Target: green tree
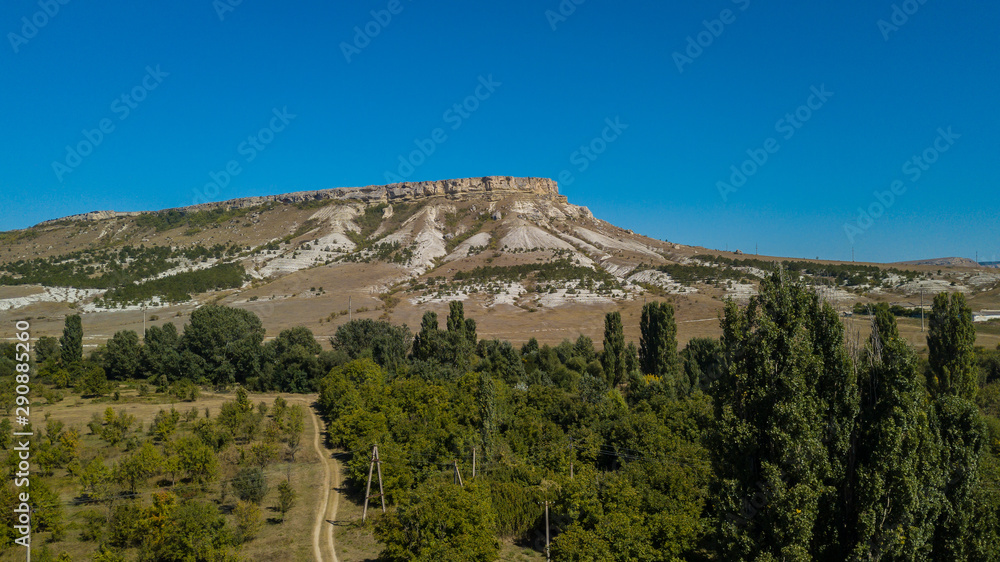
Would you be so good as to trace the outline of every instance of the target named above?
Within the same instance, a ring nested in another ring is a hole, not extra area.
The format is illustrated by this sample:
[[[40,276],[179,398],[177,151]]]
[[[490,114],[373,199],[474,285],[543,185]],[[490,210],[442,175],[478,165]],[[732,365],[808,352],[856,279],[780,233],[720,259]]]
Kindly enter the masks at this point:
[[[101,437],[111,445],[116,445],[123,441],[127,435],[135,421],[135,417],[127,413],[123,410],[116,415],[113,408],[109,407],[105,409],[103,424],[100,430]]]
[[[83,333],[81,316],[78,314],[66,316],[63,335],[60,339],[61,359],[64,367],[83,360],[82,349],[82,343]]]
[[[288,480],[285,480],[278,485],[278,502],[277,509],[281,513],[283,521],[286,513],[296,504],[297,494]]]
[[[264,356],[265,364],[260,382],[257,386],[259,390],[279,390],[289,392],[305,392],[314,390],[316,381],[323,373],[317,356],[322,349],[310,330],[304,327],[297,327],[292,329],[283,330],[276,339],[265,345]]]
[[[76,379],[76,391],[83,396],[89,396],[100,397],[110,392],[111,388],[105,373],[105,369],[98,365],[88,363],[82,367],[81,372]]]
[[[413,347],[413,354],[416,359],[425,361],[434,358],[440,345],[441,333],[438,318],[436,313],[429,311],[424,313],[421,323],[421,328],[414,340]]]
[[[981,413],[973,401],[976,393],[978,376],[974,347],[976,335],[971,311],[963,295],[941,293],[935,297],[929,320],[928,347],[930,352],[928,382],[935,410],[931,423],[941,442],[941,479],[943,483],[944,500],[933,540],[933,559],[962,561],[975,559],[975,545],[981,542],[982,536],[989,529],[976,523],[976,498],[980,491],[980,461],[988,432]]]
[[[238,544],[233,532],[227,527],[225,519],[214,505],[205,502],[193,501],[177,502],[177,497],[169,493],[154,493],[152,505],[140,511],[135,518],[144,523],[139,528],[141,535],[135,538],[140,544],[139,560],[154,560],[168,562],[204,561],[209,562],[236,562],[237,558],[231,549]]]
[[[826,447],[828,470],[824,479],[823,497],[819,504],[815,544],[815,556],[831,560],[839,559],[852,543],[852,530],[849,522],[855,509],[852,475],[856,453],[852,451],[852,440],[855,436],[860,401],[857,371],[845,344],[844,327],[836,310],[814,292],[806,304],[805,327],[810,335],[814,359],[820,362],[820,376],[813,382],[821,410],[824,416],[823,441]]]
[[[197,437],[187,436],[177,441],[174,448],[178,467],[189,479],[199,484],[203,484],[215,480],[219,471],[219,462],[213,449]]]
[[[284,425],[284,439],[286,443],[290,462],[295,462],[295,457],[301,446],[301,439],[304,428],[304,407],[298,403],[288,408],[287,413],[287,418]]]
[[[260,375],[262,366],[261,362],[263,350],[262,346],[264,330],[261,320],[250,311],[223,306],[207,305],[194,311],[181,339],[181,349],[202,359],[206,376],[216,385],[223,386],[245,382]]]
[[[169,380],[175,380],[180,376],[181,366],[180,337],[174,324],[168,323],[161,327],[153,326],[147,329],[144,335],[144,344],[142,348],[141,364],[140,368],[147,376],[154,378],[165,377]],[[196,371],[189,370],[184,373],[196,382],[200,382]]]
[[[495,456],[498,440],[500,421],[496,392],[496,382],[486,373],[480,373],[477,397],[482,424],[481,437],[485,462],[491,461]]]
[[[454,366],[462,371],[468,368],[477,343],[476,326],[473,320],[464,318],[464,304],[460,301],[451,301],[449,305],[449,315],[447,319],[447,329],[444,335],[444,344],[440,350],[441,358],[444,363]]]
[[[860,414],[855,448],[851,456],[856,459],[856,472],[853,476],[852,496],[856,498],[853,513],[845,510],[831,514],[844,520],[849,529],[842,536],[841,552],[850,552],[854,560],[928,560],[939,507],[937,472],[938,455],[937,442],[931,431],[929,414],[923,406],[924,390],[920,384],[915,354],[899,335],[894,317],[885,303],[877,305],[872,322],[872,331],[863,358]]]
[[[86,464],[80,476],[80,482],[87,497],[98,502],[107,502],[113,498],[112,487],[114,483],[114,475],[111,469],[105,464],[102,456],[98,456]]]
[[[139,373],[142,351],[137,333],[132,330],[123,330],[115,333],[113,337],[108,341],[104,355],[104,369],[112,380],[125,380],[136,378]]]
[[[724,370],[724,349],[720,340],[713,338],[692,338],[688,343],[681,354],[683,362],[683,373],[681,389],[685,395],[698,389],[704,392],[709,392],[713,383],[721,376]]]
[[[977,361],[974,349],[976,334],[972,319],[972,312],[963,294],[940,293],[935,297],[929,319],[928,341],[930,373],[928,385],[934,396],[956,396],[968,399],[974,399],[978,380]]]
[[[261,509],[256,503],[247,501],[238,501],[233,511],[236,522],[237,532],[237,539],[241,542],[248,542],[256,538],[263,526],[263,519]]]
[[[127,486],[131,493],[135,494],[139,485],[152,476],[158,473],[162,466],[163,460],[159,452],[153,444],[147,441],[134,451],[126,456],[117,464],[114,472],[116,481],[123,486]]]
[[[642,310],[640,325],[641,338],[638,352],[642,373],[667,378],[672,383],[678,371],[679,361],[677,346],[677,329],[672,305],[661,302],[652,302],[645,305]]]
[[[468,484],[463,488],[447,482],[433,480],[422,484],[402,499],[396,511],[380,519],[376,525],[375,536],[385,545],[379,559],[389,562],[449,560],[480,561],[484,562],[496,560],[499,553],[499,542],[496,536],[496,517],[492,509],[489,493],[478,485]]]
[[[269,490],[268,487],[266,477],[262,469],[258,467],[245,467],[239,470],[232,480],[232,486],[239,499],[245,501],[260,504]]]
[[[727,303],[722,324],[729,367],[714,387],[715,421],[711,442],[712,461],[716,478],[711,490],[715,524],[715,541],[722,560],[811,560],[820,501],[830,469],[824,437],[825,407],[816,386],[824,371],[821,354],[815,352],[808,317],[812,296],[805,287],[789,282],[781,271],[762,281],[759,292],[742,311],[731,300]]]
[[[35,345],[35,361],[39,364],[60,360],[60,344],[59,339],[48,336],[41,336]]]
[[[344,351],[351,360],[369,356],[383,368],[393,370],[403,364],[413,342],[413,337],[407,326],[395,326],[387,322],[368,319],[359,319],[347,323],[339,327],[330,342],[334,350]],[[436,328],[436,315],[434,323]]]
[[[608,379],[608,383],[613,387],[620,385],[625,381],[627,371],[625,345],[621,315],[618,311],[609,313],[605,317],[605,324],[603,346],[603,351],[601,357],[604,371]]]

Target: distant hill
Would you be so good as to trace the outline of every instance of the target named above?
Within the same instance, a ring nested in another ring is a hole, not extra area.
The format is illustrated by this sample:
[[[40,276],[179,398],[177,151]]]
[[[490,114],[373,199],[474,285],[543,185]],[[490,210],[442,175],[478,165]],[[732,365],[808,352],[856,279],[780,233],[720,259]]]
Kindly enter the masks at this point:
[[[938,266],[961,267],[969,267],[974,268],[980,266],[975,261],[967,258],[953,257],[946,258],[941,258],[900,262],[896,262],[892,265],[908,265],[912,266],[919,265]]]
[[[248,309],[262,318],[269,337],[293,326],[308,326],[323,341],[350,318],[383,319],[417,329],[425,311],[447,312],[448,301],[463,300],[482,337],[555,343],[582,333],[600,341],[605,312],[620,310],[637,340],[639,310],[645,301],[659,299],[675,303],[681,337],[718,335],[718,316],[726,299],[747,300],[779,264],[845,312],[858,302],[909,302],[911,295],[957,290],[982,295],[1000,286],[1000,272],[960,269],[975,265],[959,258],[887,265],[788,259],[714,250],[653,239],[594,217],[587,208],[570,203],[551,179],[498,176],[311,191],[240,199],[144,213],[93,212],[44,222],[29,229],[0,233],[0,320],[30,318],[38,335],[60,335],[65,315],[82,311],[91,347],[121,330],[173,322],[180,327],[193,308],[211,302]]]

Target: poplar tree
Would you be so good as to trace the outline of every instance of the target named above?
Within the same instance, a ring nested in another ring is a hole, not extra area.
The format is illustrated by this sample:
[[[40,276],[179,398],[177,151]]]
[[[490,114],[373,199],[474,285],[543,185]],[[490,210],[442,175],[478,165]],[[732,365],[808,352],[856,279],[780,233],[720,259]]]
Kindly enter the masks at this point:
[[[437,313],[429,311],[424,313],[421,323],[421,329],[415,337],[413,347],[413,354],[416,359],[421,360],[428,360],[434,356],[439,345],[440,333],[439,323]]]
[[[714,396],[716,422],[712,437],[712,463],[717,478],[710,491],[716,529],[714,539],[721,560],[812,560],[820,503],[825,494],[824,481],[831,471],[824,436],[826,408],[817,391],[817,383],[825,373],[821,355],[815,352],[810,326],[811,295],[804,287],[788,282],[780,270],[761,283],[760,291],[743,310],[729,300],[722,323],[728,365],[716,385]]]
[[[643,308],[640,323],[641,339],[638,353],[642,373],[659,377],[669,377],[672,381],[677,374],[679,362],[677,347],[677,329],[674,316],[674,308],[669,304],[660,302],[646,303]]]
[[[626,373],[625,345],[622,322],[620,313],[618,311],[605,314],[605,327],[603,344],[604,348],[601,356],[603,368],[609,384],[614,387],[624,382]]]
[[[938,490],[940,484],[936,467],[939,451],[930,426],[930,418],[924,406],[925,391],[920,385],[916,357],[906,342],[900,338],[896,322],[886,303],[876,307],[872,322],[872,332],[863,354],[860,386],[861,402],[855,452],[857,468],[852,480],[856,507],[853,513],[847,513],[853,545],[850,550],[851,560],[923,560],[928,558],[940,505]]]
[[[942,292],[935,297],[929,321],[928,346],[930,354],[929,361],[928,386],[934,399],[935,415],[931,422],[940,440],[942,449],[940,462],[944,499],[933,541],[933,559],[960,561],[976,559],[974,547],[979,541],[977,537],[986,531],[986,527],[975,522],[976,495],[979,491],[979,460],[988,434],[981,414],[974,401],[977,385],[977,368],[974,351],[975,335],[971,310],[962,294],[951,295]]]
[[[811,337],[813,352],[822,364],[820,375],[814,383],[824,416],[823,435],[829,467],[825,480],[824,496],[820,504],[816,543],[817,558],[839,560],[850,542],[847,520],[852,508],[851,472],[854,468],[850,452],[859,406],[859,394],[856,368],[846,347],[844,326],[834,308],[814,293],[809,298],[805,315],[806,325]]]
[[[78,314],[66,316],[63,335],[60,339],[61,360],[65,367],[77,362],[82,361],[82,339],[83,333],[81,316]]]

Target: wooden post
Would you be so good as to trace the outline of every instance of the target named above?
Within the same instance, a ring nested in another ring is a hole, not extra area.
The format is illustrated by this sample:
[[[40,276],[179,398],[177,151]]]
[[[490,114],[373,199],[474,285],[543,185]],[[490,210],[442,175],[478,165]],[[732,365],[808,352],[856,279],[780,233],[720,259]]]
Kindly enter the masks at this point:
[[[366,521],[367,512],[369,501],[374,496],[370,495],[373,472],[377,465],[377,469],[379,488],[379,492],[378,496],[381,500],[382,510],[383,514],[387,512],[385,503],[381,467],[381,463],[376,443],[373,449],[370,464],[365,497],[365,502],[363,510],[363,522]]]
[[[464,486],[457,462],[457,460],[454,460],[455,480],[461,487],[465,487]]]
[[[377,449],[376,445],[373,449],[371,459],[369,472],[367,482],[364,507],[363,510],[363,522],[366,520],[368,504],[370,498],[371,484]]]
[[[379,482],[379,496],[381,500],[382,511],[384,515],[386,511],[385,499],[383,487],[383,482],[381,468],[381,462],[377,447],[377,444],[374,448],[375,462],[377,469],[378,476]]]

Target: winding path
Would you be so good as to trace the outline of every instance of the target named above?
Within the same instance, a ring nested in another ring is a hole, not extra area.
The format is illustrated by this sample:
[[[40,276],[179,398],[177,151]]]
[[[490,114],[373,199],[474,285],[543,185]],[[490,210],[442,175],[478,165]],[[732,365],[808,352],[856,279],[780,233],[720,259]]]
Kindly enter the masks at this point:
[[[320,494],[313,532],[313,549],[316,562],[324,562],[328,560],[339,562],[336,554],[333,533],[333,525],[325,522],[336,520],[337,511],[339,500],[339,466],[320,443],[321,431],[321,422],[311,406],[306,405],[312,418],[314,430],[314,449],[323,463],[324,473],[324,481],[323,488],[326,492]],[[325,539],[320,537],[325,534]]]

